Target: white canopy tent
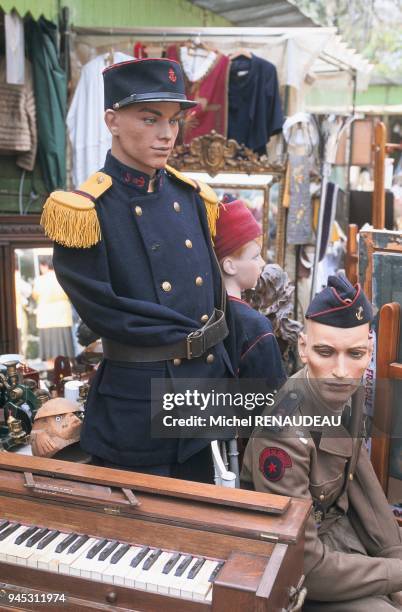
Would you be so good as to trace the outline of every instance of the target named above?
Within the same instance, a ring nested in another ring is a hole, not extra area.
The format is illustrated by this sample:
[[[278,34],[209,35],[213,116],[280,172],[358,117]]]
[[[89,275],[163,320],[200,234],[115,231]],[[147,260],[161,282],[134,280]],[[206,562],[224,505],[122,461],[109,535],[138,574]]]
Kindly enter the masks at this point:
[[[101,28],[72,28],[76,35],[76,41],[86,42],[94,48],[108,45],[112,35],[115,48],[121,50],[132,49],[132,44],[137,41],[161,48],[173,41],[184,41],[190,39],[207,43],[225,53],[233,52],[241,48],[247,48],[256,55],[268,60],[276,66],[280,85],[289,87],[293,89],[290,106],[287,110],[289,114],[305,109],[304,102],[306,89],[313,83],[315,87],[320,86],[321,81],[326,88],[329,82],[332,88],[347,89],[351,97],[355,90],[367,88],[372,67],[363,57],[344,43],[335,28],[317,27],[282,28],[276,27],[227,27],[211,28],[168,27],[162,28],[109,29]]]

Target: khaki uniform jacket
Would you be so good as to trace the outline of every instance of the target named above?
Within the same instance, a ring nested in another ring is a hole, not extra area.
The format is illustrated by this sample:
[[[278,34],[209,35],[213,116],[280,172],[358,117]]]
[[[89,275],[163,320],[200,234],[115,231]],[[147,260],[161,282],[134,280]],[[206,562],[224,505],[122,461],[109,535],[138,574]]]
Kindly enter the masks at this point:
[[[368,596],[384,595],[402,590],[402,541],[399,528],[375,474],[366,450],[361,444],[361,439],[352,439],[347,430],[342,428],[341,437],[321,437],[316,444],[310,432],[294,427],[277,433],[271,430],[256,430],[246,448],[241,477],[243,481],[254,484],[255,490],[310,499],[326,513],[320,525],[316,523],[317,515],[314,510],[307,521],[305,539],[305,573],[309,599],[320,601],[341,601]],[[302,370],[290,379],[283,390],[288,390],[296,383],[298,389],[303,388],[302,399],[294,415],[306,415],[323,414],[323,406],[319,404],[306,379],[306,371]],[[331,545],[331,532],[336,530],[339,544],[339,527],[345,541],[343,546]]]

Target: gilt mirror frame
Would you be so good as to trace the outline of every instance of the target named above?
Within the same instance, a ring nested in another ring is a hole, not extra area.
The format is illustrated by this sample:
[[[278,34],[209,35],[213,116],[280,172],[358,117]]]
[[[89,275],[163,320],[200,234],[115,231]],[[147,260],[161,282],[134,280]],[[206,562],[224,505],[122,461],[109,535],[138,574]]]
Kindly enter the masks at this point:
[[[276,224],[276,250],[275,261],[284,268],[285,256],[285,244],[286,214],[282,203],[285,179],[285,164],[269,164],[267,156],[260,156],[244,145],[240,145],[234,140],[228,139],[212,130],[209,134],[195,138],[188,144],[180,144],[176,146],[169,160],[169,165],[182,172],[204,172],[214,177],[221,173],[253,175],[272,175],[272,180],[266,186],[268,191],[274,183],[279,183],[278,208]],[[266,219],[266,226],[263,227],[265,240],[268,232],[269,192],[263,214],[263,220]],[[225,187],[234,189],[237,185],[230,185],[226,183]],[[254,189],[261,188],[261,185],[256,185]],[[246,187],[252,189],[252,184]],[[218,187],[214,183],[213,188]]]
[[[18,336],[16,314],[15,279],[15,249],[43,247],[52,247],[52,242],[46,237],[42,228],[39,223],[41,215],[31,214],[29,215],[0,215],[0,354],[18,353]]]

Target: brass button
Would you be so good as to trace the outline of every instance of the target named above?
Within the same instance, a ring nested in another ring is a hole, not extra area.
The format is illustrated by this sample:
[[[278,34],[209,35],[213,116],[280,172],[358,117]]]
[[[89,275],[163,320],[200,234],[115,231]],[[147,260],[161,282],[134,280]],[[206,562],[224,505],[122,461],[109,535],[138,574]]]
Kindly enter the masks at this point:
[[[206,323],[207,322],[209,318],[208,314],[205,314],[200,317],[200,321],[203,323]]]
[[[196,277],[195,282],[196,286],[202,286],[203,284],[203,280],[201,276],[197,276],[199,277]]]
[[[136,206],[135,208],[135,212],[137,216],[141,216],[142,214],[142,208],[140,206]]]
[[[166,292],[167,292],[171,291],[172,287],[170,283],[171,282],[165,281],[162,284],[162,289]]]
[[[178,212],[180,212],[181,208],[180,204],[178,202],[174,202],[173,206],[175,211]]]
[[[181,360],[180,358],[177,358],[173,359],[173,364],[174,366],[178,366],[181,365]]]
[[[103,183],[105,179],[104,176],[101,175],[97,177],[97,183],[99,184]]]
[[[213,362],[215,358],[213,354],[211,353],[209,354],[208,354],[206,358],[206,362],[209,364],[213,363]]]
[[[190,249],[191,249],[193,245],[192,246],[192,241],[188,239],[185,242],[185,246]]]
[[[322,493],[319,497],[320,501],[323,501],[325,499],[325,495],[323,494]]]
[[[354,476],[353,473],[350,473],[349,476],[349,480],[353,481]]]

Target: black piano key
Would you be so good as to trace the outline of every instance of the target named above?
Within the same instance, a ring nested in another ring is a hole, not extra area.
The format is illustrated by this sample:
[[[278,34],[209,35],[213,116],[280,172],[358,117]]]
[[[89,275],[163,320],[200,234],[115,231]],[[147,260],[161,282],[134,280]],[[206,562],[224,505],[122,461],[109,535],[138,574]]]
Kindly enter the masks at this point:
[[[98,559],[99,561],[103,561],[107,559],[112,552],[116,549],[119,544],[119,541],[113,540],[108,544],[108,546],[107,547],[103,549],[99,555]]]
[[[21,534],[16,538],[14,543],[18,545],[23,543],[26,539],[33,535],[39,528],[35,526],[33,526],[28,528]]]
[[[78,534],[74,533],[67,535],[65,539],[57,545],[57,546],[55,550],[56,553],[60,553],[64,552],[64,550],[78,538]]]
[[[188,579],[191,579],[195,578],[198,573],[205,562],[205,558],[198,558],[190,570],[187,576]]]
[[[12,524],[0,533],[0,541],[2,541],[4,540],[10,535],[22,526],[18,523],[13,523],[15,524]]]
[[[1,522],[0,520],[0,531],[5,528],[10,524],[10,521],[6,520],[2,520]]]
[[[150,551],[150,547],[146,546],[144,546],[136,555],[132,560],[130,563],[130,566],[136,568],[139,564],[149,552]]]
[[[110,560],[111,565],[112,564],[116,564],[126,553],[130,548],[131,547],[129,544],[125,544],[120,547],[112,556]]]
[[[174,575],[179,577],[183,575],[184,572],[189,565],[193,559],[193,555],[187,555],[180,563],[176,570]]]
[[[81,535],[83,536],[79,536],[77,540],[71,545],[67,552],[67,554],[71,554],[76,552],[88,541],[89,537],[88,535]]]
[[[162,573],[164,574],[168,574],[173,568],[179,559],[181,555],[180,553],[173,553],[171,557],[168,560],[163,568]]]
[[[161,555],[162,551],[161,549],[155,549],[144,562],[143,566],[143,570],[148,570],[152,567],[155,562],[159,557]]]
[[[42,550],[52,542],[60,533],[60,531],[56,530],[52,530],[41,540],[37,546],[37,550]]]
[[[89,550],[86,556],[86,558],[91,559],[93,559],[102,549],[108,542],[107,538],[100,541],[95,543]]]
[[[219,563],[218,564],[212,572],[209,578],[208,577],[208,582],[214,582],[221,568],[223,567],[224,563],[223,561]]]
[[[28,547],[32,547],[33,546],[37,543],[49,532],[49,528],[43,528],[41,529],[40,529],[33,535],[27,540],[25,545]]]

